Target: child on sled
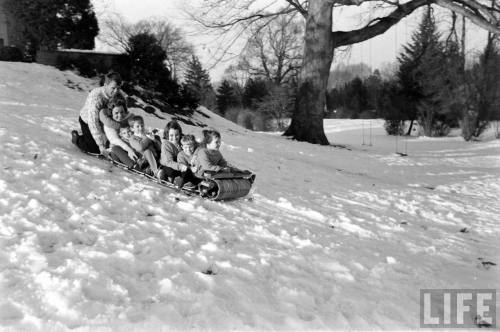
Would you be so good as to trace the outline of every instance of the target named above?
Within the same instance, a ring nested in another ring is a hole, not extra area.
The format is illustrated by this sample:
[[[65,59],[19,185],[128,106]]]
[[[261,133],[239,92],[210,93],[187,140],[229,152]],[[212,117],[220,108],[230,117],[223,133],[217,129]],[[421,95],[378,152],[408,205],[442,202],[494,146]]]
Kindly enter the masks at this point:
[[[189,165],[178,162],[177,157],[182,150],[181,143],[181,139],[183,136],[182,129],[178,122],[173,119],[166,124],[163,134],[163,138],[161,142],[161,156],[160,163],[163,167],[160,172],[159,178],[175,184],[180,188],[187,182],[191,182]]]
[[[129,137],[129,142],[132,147],[136,152],[140,153],[144,156],[148,163],[151,171],[155,177],[159,177],[159,169],[157,161],[160,155],[160,149],[159,142],[148,137],[144,129],[144,119],[140,116],[134,116],[129,120],[129,124],[133,134]]]
[[[182,149],[177,156],[177,163],[186,166],[186,170],[179,176],[173,181],[179,188],[194,189],[200,180],[194,176],[191,168],[192,164],[192,160],[194,156],[195,151],[197,148],[197,144],[194,136],[189,134],[183,136],[180,141]]]
[[[240,170],[234,167],[230,166],[224,158],[219,150],[221,143],[221,135],[217,130],[213,129],[203,130],[204,139],[202,143],[195,153],[192,160],[192,170],[195,175],[202,178],[204,172],[210,172],[214,173],[225,172],[240,172]]]

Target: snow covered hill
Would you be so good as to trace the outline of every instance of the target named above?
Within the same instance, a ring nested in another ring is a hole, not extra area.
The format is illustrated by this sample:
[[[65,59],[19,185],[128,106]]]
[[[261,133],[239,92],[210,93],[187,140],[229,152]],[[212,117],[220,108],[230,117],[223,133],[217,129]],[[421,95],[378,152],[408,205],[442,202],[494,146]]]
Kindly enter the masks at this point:
[[[500,245],[500,140],[488,140],[478,143],[464,143],[460,138],[430,139],[417,138],[398,142],[398,149],[408,151],[407,158],[395,154],[395,139],[385,136],[380,121],[373,121],[372,146],[362,145],[360,122],[330,120],[325,125],[331,142],[346,144],[347,148],[317,146],[291,141],[277,135],[249,132],[204,109],[194,120],[222,129],[222,152],[233,164],[252,170],[258,175],[251,197],[231,202],[212,202],[197,198],[187,198],[112,167],[107,163],[81,154],[70,142],[70,129],[77,128],[79,111],[93,82],[40,64],[0,63],[0,331],[162,331],[193,329],[208,330],[418,329],[420,288],[500,288],[500,267]],[[169,117],[163,119],[136,109],[132,110],[146,118],[146,126],[163,128]],[[184,131],[199,134],[202,128],[183,125]]]

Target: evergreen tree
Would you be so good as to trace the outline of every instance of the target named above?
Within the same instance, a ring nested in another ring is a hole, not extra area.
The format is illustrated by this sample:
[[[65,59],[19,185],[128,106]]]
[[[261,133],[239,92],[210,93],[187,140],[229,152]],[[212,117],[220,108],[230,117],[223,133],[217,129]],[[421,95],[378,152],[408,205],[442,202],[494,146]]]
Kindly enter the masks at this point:
[[[94,39],[99,32],[98,23],[90,0],[53,0],[49,1],[41,0],[7,0],[6,7],[23,25],[26,39],[30,42],[35,50],[41,47],[49,49],[57,49],[57,47],[90,49],[94,49]]]
[[[251,109],[255,109],[258,103],[262,101],[264,97],[266,97],[269,93],[268,82],[262,79],[257,78],[257,79],[250,78],[246,81],[245,85],[242,98],[242,102],[243,106]]]
[[[340,110],[340,112],[336,113],[335,117],[350,118],[359,118],[361,113],[369,109],[369,96],[368,91],[364,83],[360,77],[356,77],[342,86],[338,86],[329,92],[326,97],[327,101],[326,103],[330,110]]]
[[[233,83],[225,79],[221,84],[217,90],[216,99],[217,104],[217,108],[220,114],[224,115],[229,108],[234,107],[240,106],[240,101],[237,94]]]
[[[377,107],[378,109],[382,110],[385,121],[384,127],[388,135],[403,135],[404,131],[404,122],[403,120],[405,116],[403,113],[407,106],[405,97],[402,93],[397,81],[394,80],[383,81]]]
[[[76,1],[68,1],[65,10],[65,15],[63,15],[63,26],[67,27],[71,27],[71,30],[68,29],[62,41],[62,47],[66,48],[87,49],[94,49],[95,45],[94,39],[99,32],[98,22],[89,0],[80,0]]]
[[[411,42],[405,46],[403,51],[398,58],[400,65],[397,75],[401,95],[405,100],[406,106],[402,114],[403,118],[400,120],[410,120],[411,122],[408,134],[411,132],[413,121],[418,118],[420,124],[423,128],[425,135],[430,136],[434,136],[437,132],[437,127],[444,124],[442,108],[442,102],[440,90],[446,75],[443,75],[443,63],[445,59],[443,45],[440,41],[440,35],[434,20],[432,9],[429,5],[416,32],[412,35]]]
[[[211,85],[210,80],[209,74],[202,66],[198,58],[193,55],[191,59],[188,63],[186,72],[185,77],[185,86],[189,91],[189,92],[198,103],[208,108],[211,108],[215,107],[215,94]]]
[[[363,82],[360,77],[356,77],[346,85],[345,90],[346,107],[353,111],[352,112],[351,118],[356,119],[360,117],[360,115],[363,111],[368,109],[368,93],[366,88]]]
[[[165,79],[170,78],[170,74],[164,64],[166,56],[165,52],[159,44],[153,35],[146,33],[140,33],[130,37],[129,39],[127,53],[130,64],[130,75],[131,81],[144,87],[153,89],[162,90],[160,87],[163,85]]]
[[[465,84],[464,61],[458,40],[448,39],[445,44],[442,59],[440,75],[436,80],[439,84],[438,88],[441,105],[441,109],[438,115],[438,120],[442,122],[434,125],[438,130],[442,130],[442,134],[446,134],[448,127],[458,127],[458,121],[460,117],[466,101],[463,90]]]
[[[350,117],[350,113],[348,110],[346,113],[346,100],[345,85],[343,86],[339,86],[329,91],[326,96],[326,101],[327,109],[329,113],[329,117],[334,118],[339,118]]]
[[[489,39],[484,51],[479,58],[479,62],[474,65],[467,73],[467,77],[468,83],[466,93],[468,100],[462,118],[462,135],[466,141],[474,137],[479,137],[487,128],[491,120],[500,120],[500,89],[498,85],[500,78],[500,52],[490,35]]]
[[[381,113],[378,107],[379,105],[379,100],[381,96],[383,81],[379,70],[377,68],[373,73],[373,74],[366,78],[364,82],[365,87],[367,92],[367,105],[368,109],[377,111],[373,114],[377,117],[381,116]]]
[[[147,103],[154,105],[164,111],[177,113],[187,115],[192,114],[198,105],[197,102],[185,85],[180,86],[165,64],[166,54],[154,35],[150,33],[138,33],[131,36],[124,47],[126,51],[125,55],[116,59],[113,65],[114,70],[118,71],[126,82],[123,86],[124,91],[128,93],[137,95]]]

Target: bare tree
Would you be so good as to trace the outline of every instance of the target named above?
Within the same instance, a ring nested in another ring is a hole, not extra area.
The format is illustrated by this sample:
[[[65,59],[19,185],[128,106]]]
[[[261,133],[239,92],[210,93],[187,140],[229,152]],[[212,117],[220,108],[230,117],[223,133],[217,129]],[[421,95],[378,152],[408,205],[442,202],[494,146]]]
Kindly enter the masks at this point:
[[[232,31],[235,36],[249,30],[254,25],[267,26],[278,17],[296,12],[300,13],[305,19],[304,54],[298,82],[298,94],[291,124],[284,134],[298,140],[321,144],[329,144],[323,129],[323,117],[325,105],[325,96],[330,69],[336,48],[365,41],[383,33],[422,6],[433,4],[446,8],[466,17],[475,24],[496,34],[500,33],[500,28],[498,19],[499,11],[498,5],[491,9],[486,0],[410,0],[406,1],[378,0],[316,0],[312,1],[300,0],[265,1],[249,0],[231,1],[227,0],[204,0],[202,8],[190,15],[205,27],[218,29],[227,33]],[[363,23],[360,28],[347,31],[333,31],[333,9],[349,6],[359,6],[366,3],[377,16]]]
[[[98,37],[100,41],[114,49],[119,52],[126,52],[128,48],[128,39],[135,33],[132,30],[132,24],[126,21],[126,20],[122,15],[115,13],[110,14],[102,15],[100,27],[100,34]]]
[[[186,67],[189,61],[194,54],[193,46],[185,40],[183,31],[167,21],[160,18],[151,18],[153,19],[141,20],[134,26],[142,32],[148,32],[153,34],[167,54],[167,66],[175,77],[184,73],[187,67]]]
[[[249,78],[251,77],[249,73],[246,69],[243,69],[236,65],[230,65],[225,69],[224,74],[224,78],[229,81],[234,82],[235,86],[234,86],[240,96],[243,94],[244,87]]]
[[[296,76],[301,64],[302,58],[303,23],[293,15],[280,17],[264,27],[254,27],[238,66],[242,69],[247,71],[251,76],[263,78],[278,85],[289,80],[289,77]]]
[[[293,97],[290,93],[290,89],[288,87],[271,84],[268,95],[264,97],[261,101],[257,103],[257,107],[259,111],[267,117],[275,121],[275,129],[280,131],[285,129],[285,118],[289,116],[291,107],[293,104]]]
[[[165,19],[157,17],[142,20],[134,24],[129,23],[120,14],[114,14],[104,19],[103,30],[101,38],[103,42],[119,51],[126,52],[128,49],[128,41],[131,36],[141,33],[148,33],[154,35],[167,55],[165,64],[175,78],[184,73],[188,62],[194,53],[193,47],[185,40],[183,31],[172,24]]]

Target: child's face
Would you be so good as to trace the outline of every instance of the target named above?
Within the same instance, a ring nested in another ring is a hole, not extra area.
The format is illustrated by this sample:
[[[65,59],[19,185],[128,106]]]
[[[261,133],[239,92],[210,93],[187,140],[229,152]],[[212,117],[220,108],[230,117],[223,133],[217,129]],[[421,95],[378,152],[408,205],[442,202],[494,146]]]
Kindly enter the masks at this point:
[[[131,131],[130,127],[124,127],[120,128],[119,136],[126,140],[129,140],[131,135],[132,135],[132,131]]]
[[[213,137],[211,142],[206,145],[207,149],[214,150],[218,150],[220,147],[221,143],[221,139],[218,137]]]
[[[168,140],[173,143],[177,144],[179,142],[180,138],[180,134],[179,130],[173,129],[169,129],[168,136]]]
[[[120,122],[124,119],[125,115],[125,111],[123,107],[121,106],[116,106],[118,107],[114,107],[112,111],[112,118],[116,121]]]
[[[188,142],[186,143],[182,143],[182,148],[185,154],[189,155],[189,156],[193,154],[194,150],[194,143],[192,142]]]
[[[144,124],[140,121],[135,121],[132,126],[131,128],[134,134],[137,135],[142,135],[144,131]]]

